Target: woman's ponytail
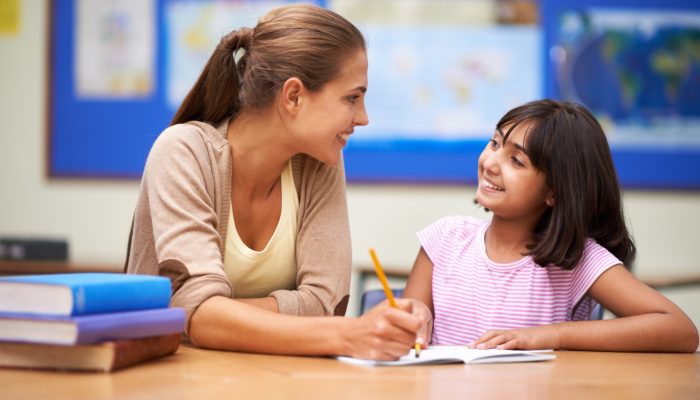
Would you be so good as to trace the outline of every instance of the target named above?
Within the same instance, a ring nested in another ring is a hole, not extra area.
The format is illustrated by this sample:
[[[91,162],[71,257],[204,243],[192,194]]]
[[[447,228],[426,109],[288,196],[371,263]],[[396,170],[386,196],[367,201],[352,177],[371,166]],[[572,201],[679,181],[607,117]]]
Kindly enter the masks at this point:
[[[206,122],[215,125],[237,114],[241,110],[240,90],[245,71],[249,57],[253,31],[249,28],[241,28],[224,36],[219,43],[209,59],[197,81],[183,101],[171,122],[172,125],[194,120]]]

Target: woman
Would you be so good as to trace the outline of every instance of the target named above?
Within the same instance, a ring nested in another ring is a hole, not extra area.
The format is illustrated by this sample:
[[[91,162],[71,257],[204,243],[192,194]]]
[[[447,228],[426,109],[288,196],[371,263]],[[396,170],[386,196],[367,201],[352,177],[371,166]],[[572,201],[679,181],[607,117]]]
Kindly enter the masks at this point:
[[[195,345],[211,348],[282,354],[344,354],[366,358],[393,359],[405,353],[414,344],[420,321],[410,314],[410,302],[401,302],[402,311],[381,306],[359,319],[322,318],[318,316],[344,315],[348,300],[351,254],[341,150],[356,127],[369,123],[363,101],[367,86],[367,60],[363,36],[352,24],[332,11],[308,5],[293,5],[275,9],[262,18],[254,29],[241,29],[224,36],[168,128],[156,139],[147,161],[135,215],[127,267],[129,273],[158,274],[171,278],[173,289],[171,305],[187,309],[186,333]]]

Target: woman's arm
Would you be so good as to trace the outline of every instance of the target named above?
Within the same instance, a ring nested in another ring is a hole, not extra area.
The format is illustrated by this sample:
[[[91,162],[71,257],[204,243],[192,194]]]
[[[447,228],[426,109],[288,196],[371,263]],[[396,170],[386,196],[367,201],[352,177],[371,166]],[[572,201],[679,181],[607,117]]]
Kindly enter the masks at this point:
[[[638,280],[620,264],[607,270],[594,282],[589,291],[590,296],[619,318],[609,320],[568,322],[531,328],[489,332],[470,345],[478,348],[531,349],[551,348],[558,349],[613,351],[666,352],[695,352],[698,347],[698,330],[684,312],[664,296]]]
[[[273,297],[267,297],[263,298],[240,298],[235,300],[245,304],[269,311],[277,313],[279,312],[279,308],[276,299]]]
[[[398,299],[399,310],[390,307],[384,302],[359,318],[329,317],[300,317],[274,313],[234,300],[220,296],[215,296],[202,303],[193,314],[190,325],[190,338],[195,345],[206,348],[275,354],[306,355],[348,355],[361,358],[391,360],[406,354],[415,342],[416,332],[420,326],[418,318],[411,314],[413,304],[407,300]]]
[[[419,336],[425,344],[430,343],[432,335],[433,316],[432,285],[432,280],[433,264],[422,247],[421,247],[415,261],[403,294],[403,298],[417,300],[418,304],[413,305],[413,313],[418,316],[421,321],[421,329],[419,332]]]

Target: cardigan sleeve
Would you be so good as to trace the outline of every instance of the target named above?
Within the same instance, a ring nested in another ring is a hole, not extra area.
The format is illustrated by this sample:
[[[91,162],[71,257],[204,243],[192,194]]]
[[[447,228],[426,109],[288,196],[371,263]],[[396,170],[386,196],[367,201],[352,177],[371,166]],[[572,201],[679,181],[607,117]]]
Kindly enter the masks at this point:
[[[187,125],[175,125],[159,136],[149,154],[144,172],[143,185],[150,214],[155,255],[158,265],[158,274],[171,278],[173,289],[171,305],[185,308],[187,317],[186,330],[188,334],[191,315],[204,300],[216,295],[231,297],[232,289],[223,271],[221,252],[221,239],[218,229],[219,222],[216,211],[215,184],[207,144],[197,128]]]
[[[297,290],[280,290],[270,293],[277,301],[280,312],[285,314],[310,316],[325,315],[344,315],[348,304],[351,268],[351,247],[347,205],[345,176],[342,157],[336,167],[327,166],[309,156],[296,156],[293,160],[293,166],[301,164],[300,171],[301,176],[295,176],[300,182],[300,191],[299,228],[296,247],[297,267]]]

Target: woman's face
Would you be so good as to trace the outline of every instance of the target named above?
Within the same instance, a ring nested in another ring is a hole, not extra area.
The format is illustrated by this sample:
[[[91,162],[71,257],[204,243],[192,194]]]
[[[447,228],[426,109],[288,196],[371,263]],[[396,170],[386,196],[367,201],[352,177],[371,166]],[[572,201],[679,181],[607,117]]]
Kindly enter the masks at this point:
[[[324,85],[322,89],[316,92],[308,92],[306,102],[300,116],[295,135],[300,151],[311,156],[328,165],[337,165],[341,152],[356,126],[364,126],[368,124],[368,118],[365,106],[364,99],[368,84],[367,74],[368,64],[366,55],[364,51],[360,51],[345,62],[336,78]]]

